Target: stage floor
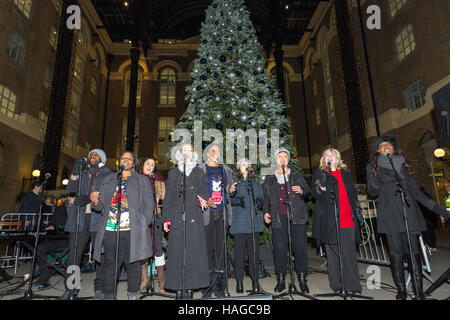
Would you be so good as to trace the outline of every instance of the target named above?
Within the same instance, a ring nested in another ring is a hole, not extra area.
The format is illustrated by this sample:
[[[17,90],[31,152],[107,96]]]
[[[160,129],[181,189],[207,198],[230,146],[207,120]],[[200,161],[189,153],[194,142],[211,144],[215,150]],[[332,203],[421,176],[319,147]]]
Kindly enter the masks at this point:
[[[384,266],[380,266],[381,282],[381,289],[368,289],[367,284],[367,280],[373,273],[368,273],[367,268],[371,265],[364,263],[358,263],[359,270],[363,291],[362,295],[370,296],[377,300],[395,300],[396,291],[392,279],[391,273],[389,268]],[[316,252],[316,249],[309,246],[309,267],[308,284],[311,294],[329,293],[331,291],[329,286],[326,266],[322,266],[324,261]],[[429,258],[431,266],[431,278],[435,280],[450,267],[450,233],[437,232],[437,251],[432,252],[432,254]],[[20,263],[17,274],[14,274],[14,268],[5,268],[9,275],[15,277],[8,282],[4,281],[0,282],[0,300],[9,300],[23,296],[29,285],[23,286],[14,292],[7,291],[17,287],[23,280],[24,274],[29,273],[31,265],[30,263]],[[32,293],[55,297],[61,296],[64,291],[64,278],[60,275],[55,273],[50,280],[53,287],[43,290],[38,290],[37,278]],[[93,284],[95,276],[95,272],[87,272],[82,274],[80,297],[92,297],[94,293]],[[271,275],[260,280],[261,288],[270,293],[274,294],[273,290],[276,284],[276,277],[273,266],[265,266],[266,271]],[[429,296],[430,299],[447,299],[450,295],[450,284],[444,283]],[[127,286],[126,281],[120,281],[118,285],[118,300],[127,300]],[[248,293],[237,295],[235,289],[236,283],[234,278],[229,278],[229,292],[232,297],[244,296]],[[244,279],[244,290],[251,290],[251,285],[250,278],[246,276]],[[146,296],[141,300],[167,300],[168,298],[156,296]],[[430,287],[431,283],[424,277],[424,291]],[[197,290],[194,294],[194,299],[201,299],[201,293]],[[293,295],[294,300],[305,300],[305,298]],[[290,281],[289,271],[286,277],[286,284],[288,285]],[[320,300],[333,299],[339,300],[342,298],[319,298]],[[295,275],[295,283],[298,290],[299,288],[297,277]],[[408,293],[412,295],[411,284],[408,288]],[[174,292],[163,292],[170,294],[174,296]],[[155,286],[158,288],[156,279],[154,280]],[[405,276],[408,277],[407,271]]]

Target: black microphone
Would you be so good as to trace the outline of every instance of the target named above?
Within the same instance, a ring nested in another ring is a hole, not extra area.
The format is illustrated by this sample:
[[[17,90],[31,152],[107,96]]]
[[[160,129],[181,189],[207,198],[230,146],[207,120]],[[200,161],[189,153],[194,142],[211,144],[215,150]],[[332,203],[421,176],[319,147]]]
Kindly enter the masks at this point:
[[[391,154],[389,150],[385,152],[385,154],[389,159],[391,156]]]
[[[327,165],[329,170],[331,171],[331,162],[329,161],[328,160]]]
[[[118,171],[120,173],[126,168],[126,164],[124,163],[123,163],[119,166]]]

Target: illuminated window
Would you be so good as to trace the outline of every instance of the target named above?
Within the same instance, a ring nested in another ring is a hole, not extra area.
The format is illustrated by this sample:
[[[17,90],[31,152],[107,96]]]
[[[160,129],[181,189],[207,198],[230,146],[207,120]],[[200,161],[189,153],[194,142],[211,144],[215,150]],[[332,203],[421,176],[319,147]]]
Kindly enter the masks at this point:
[[[82,82],[83,76],[84,64],[78,56],[75,61],[74,69],[74,73],[73,74],[76,79],[81,82]]]
[[[404,95],[407,107],[409,111],[413,111],[418,109],[420,108],[425,104],[426,88],[424,84],[423,80],[418,80],[405,90]]]
[[[75,117],[80,118],[81,108],[81,95],[74,90],[72,90],[71,99],[71,105],[70,111]]]
[[[166,67],[161,70],[159,75],[160,87],[160,105],[174,105],[176,102],[176,73],[174,69],[170,67]]]
[[[5,115],[10,118],[13,118],[16,108],[16,96],[12,91],[5,87],[1,85],[0,86],[0,114]]]
[[[126,151],[127,133],[127,127],[128,123],[127,121],[127,117],[124,117],[122,123],[122,130],[121,149],[121,153],[125,152]],[[140,123],[140,119],[136,117],[134,135],[135,139],[134,144],[134,148],[133,152],[137,155],[138,155],[139,147],[139,141]]]
[[[87,49],[88,45],[88,42],[86,32],[84,26],[82,26],[82,27],[79,31],[78,41],[79,43],[83,48]]]
[[[318,127],[321,123],[321,119],[320,108],[318,107],[316,107],[316,123]]]
[[[95,78],[92,78],[91,83],[91,93],[94,95],[96,95],[97,86],[97,82]]]
[[[14,29],[11,29],[10,32],[8,42],[8,48],[7,48],[9,56],[20,65],[22,66],[24,62],[25,48],[25,43],[23,39],[16,33]]]
[[[164,169],[168,169],[170,166],[169,159],[167,155],[170,151],[172,146],[171,142],[172,130],[175,125],[175,118],[171,117],[160,117],[158,127],[158,142],[157,146],[158,150],[158,164],[159,168]]]
[[[66,134],[64,138],[64,143],[65,147],[72,151],[76,151],[78,136],[78,128],[72,124],[67,125]]]
[[[28,18],[30,18],[31,14],[32,6],[32,0],[14,0],[15,5],[16,5],[23,14]]]
[[[409,25],[404,29],[402,30],[395,40],[395,44],[399,61],[403,60],[403,59],[411,53],[415,48],[415,43],[413,31],[411,25]]]
[[[327,102],[327,107],[328,119],[330,119],[335,116],[335,111],[334,100],[332,95],[330,95],[327,97],[326,104]]]
[[[394,17],[400,9],[406,2],[408,0],[389,0],[389,8],[391,16],[392,17]]]
[[[49,41],[52,47],[56,50],[57,46],[58,39],[58,35],[57,28],[53,25],[52,24],[50,32]]]

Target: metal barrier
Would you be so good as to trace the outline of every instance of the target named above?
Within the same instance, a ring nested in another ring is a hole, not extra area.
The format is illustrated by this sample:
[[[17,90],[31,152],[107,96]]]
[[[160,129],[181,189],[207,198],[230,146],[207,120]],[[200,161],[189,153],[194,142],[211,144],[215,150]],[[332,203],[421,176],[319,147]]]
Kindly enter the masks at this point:
[[[377,213],[377,200],[363,200],[359,202],[362,209],[365,222],[364,226],[361,229],[362,241],[359,246],[357,255],[358,261],[363,263],[383,265],[390,267],[389,253],[384,236],[377,233],[376,223]],[[424,263],[422,269],[424,277],[432,283],[435,281],[431,277],[431,267],[428,255],[431,255],[430,250],[426,247],[421,234],[419,240],[420,249]],[[320,257],[326,257],[326,254],[320,246]],[[406,284],[408,286],[411,280],[411,276],[409,274]],[[323,267],[326,265],[326,261],[320,266]]]
[[[360,203],[365,221],[365,225],[361,228],[362,238],[362,242],[359,247],[358,261],[365,263],[375,264],[379,264],[387,266],[391,266],[389,258],[388,249],[385,243],[383,236],[377,233],[376,225],[377,211],[377,200],[362,200]],[[430,275],[431,275],[431,267],[428,255],[431,253],[426,248],[421,234],[419,240],[420,249],[424,263],[422,269],[424,277],[431,282],[434,282]],[[408,287],[411,277],[409,274],[406,284]]]
[[[0,220],[0,233],[3,231],[32,231],[36,227],[38,216],[34,213],[5,213]],[[32,260],[32,252],[25,249],[18,241],[13,243],[8,243],[2,256],[0,256],[0,261],[2,261],[5,267],[10,267],[14,266],[14,274],[17,274],[18,262],[21,260]],[[46,225],[53,213],[42,213],[42,224]],[[10,262],[14,262],[13,266]]]

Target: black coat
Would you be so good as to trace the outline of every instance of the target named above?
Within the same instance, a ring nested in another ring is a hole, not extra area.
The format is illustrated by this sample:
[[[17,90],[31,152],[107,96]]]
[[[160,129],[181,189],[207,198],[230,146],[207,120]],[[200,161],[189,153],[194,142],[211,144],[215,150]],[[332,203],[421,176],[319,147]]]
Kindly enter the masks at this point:
[[[81,176],[82,182],[80,195],[77,196],[75,200],[75,205],[80,207],[79,210],[79,226],[78,231],[83,231],[84,229],[86,206],[90,201],[88,190],[90,179],[89,169],[87,169],[82,172]],[[77,218],[78,210],[70,210],[68,213],[68,217],[65,228],[66,232],[77,232]],[[106,167],[102,167],[102,170],[97,174],[93,184],[91,192],[98,191],[103,179],[108,176],[113,172]],[[69,179],[69,182],[67,186],[67,191],[73,193],[79,193],[79,183],[80,179],[79,178],[75,180]],[[90,223],[89,232],[97,232],[98,226],[100,219],[100,215],[92,214]]]
[[[186,196],[185,203],[186,225],[186,289],[192,289],[203,288],[209,286],[208,264],[206,234],[203,219],[204,214],[197,199],[197,194],[207,201],[208,197],[208,192],[205,173],[199,167],[195,167],[186,179]],[[164,206],[162,212],[163,221],[171,220],[169,235],[168,252],[167,271],[165,287],[169,289],[176,290],[182,289],[183,285],[182,281],[183,265],[183,251],[184,247],[183,240],[182,201],[181,195],[183,179],[183,174],[178,168],[174,168],[169,173],[167,182],[166,195],[163,201]]]
[[[32,191],[31,191],[25,195],[24,196],[21,201],[21,205],[19,211],[21,213],[39,213],[41,203],[42,199],[41,196],[36,194]]]
[[[151,186],[148,178],[133,171],[133,175],[127,178],[127,196],[130,224],[130,263],[146,259],[153,255],[152,241],[150,237],[149,228],[152,225],[154,216],[153,212],[154,208],[154,201],[151,195]],[[97,232],[94,249],[94,259],[99,262],[101,261],[101,254],[103,242],[112,201],[117,185],[118,173],[113,173],[103,179],[99,187],[99,200],[98,205],[92,207],[96,212],[90,213],[99,217],[100,219]]]
[[[371,196],[378,197],[377,218],[377,229],[379,233],[391,233],[406,232],[402,208],[402,203],[400,195],[396,194],[397,186],[394,170],[390,169],[377,167],[376,176],[372,174],[371,164],[367,168],[368,192]],[[444,214],[445,208],[438,205],[432,199],[428,197],[417,187],[416,183],[409,173],[404,164],[403,165],[401,171],[406,189],[406,199],[410,205],[406,207],[406,213],[409,231],[418,233],[426,230],[426,224],[417,202],[421,202],[427,208],[437,213]]]
[[[289,192],[289,196],[291,199],[291,204],[293,216],[293,224],[306,224],[308,217],[308,211],[304,199],[306,197],[310,194],[311,190],[300,171],[288,165],[291,171],[288,182]],[[278,183],[276,176],[273,174],[267,176],[265,180],[264,191],[264,199],[263,214],[269,213],[271,217],[272,228],[281,228],[281,223],[278,211],[278,206],[280,197]],[[299,186],[303,189],[303,194],[298,194],[292,191],[292,186]]]
[[[322,243],[329,244],[337,244],[335,215],[334,208],[334,204],[331,198],[331,191],[333,187],[332,178],[335,183],[334,193],[336,197],[337,213],[339,217],[339,208],[340,199],[338,182],[335,177],[319,169],[313,173],[312,180],[312,195],[316,200],[313,219],[312,236],[316,239],[318,244]],[[350,172],[341,168],[341,174],[351,209],[354,226],[355,236],[355,242],[361,242],[360,223],[363,218],[360,211],[358,210],[359,206],[356,189]],[[323,192],[319,185],[327,188]],[[341,224],[338,217],[338,223]]]

